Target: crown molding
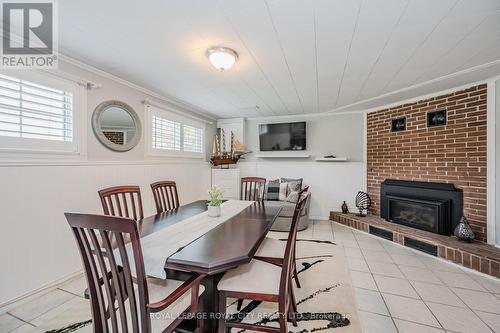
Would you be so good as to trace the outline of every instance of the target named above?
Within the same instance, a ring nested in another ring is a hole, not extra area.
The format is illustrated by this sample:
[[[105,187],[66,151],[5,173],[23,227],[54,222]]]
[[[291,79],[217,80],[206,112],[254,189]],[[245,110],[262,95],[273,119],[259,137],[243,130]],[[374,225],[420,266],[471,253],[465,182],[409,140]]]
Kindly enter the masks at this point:
[[[215,121],[217,118],[209,112],[192,104],[185,102],[171,96],[167,96],[143,87],[120,77],[98,68],[66,55],[59,53],[59,59],[80,69],[85,70],[133,89],[141,92],[167,105],[195,115],[199,116],[208,120]]]
[[[331,112],[311,113],[298,114],[282,115],[261,116],[253,117],[247,117],[243,119],[254,121],[265,120],[277,120],[300,119],[307,119],[314,118],[338,116],[343,115],[350,115],[360,113],[365,113],[365,110],[354,110],[350,111]],[[226,118],[221,119],[225,120]]]

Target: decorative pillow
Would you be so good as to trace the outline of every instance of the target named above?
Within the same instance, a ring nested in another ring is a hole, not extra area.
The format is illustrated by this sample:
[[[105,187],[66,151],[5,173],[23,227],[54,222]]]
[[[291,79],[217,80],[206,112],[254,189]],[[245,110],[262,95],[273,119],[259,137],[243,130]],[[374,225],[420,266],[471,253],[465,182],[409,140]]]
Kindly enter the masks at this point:
[[[299,196],[299,192],[290,192],[290,193],[287,197],[285,201],[292,203],[297,203]]]
[[[303,178],[296,179],[288,178],[280,178],[280,183],[287,183],[294,182],[298,182],[300,187],[299,190],[299,192],[302,187],[303,179]]]
[[[296,203],[299,197],[299,194],[301,190],[301,183],[298,181],[292,181],[287,183],[289,191],[286,200],[287,202]]]
[[[287,183],[280,183],[279,190],[279,200],[281,201],[285,201],[287,198],[289,190],[289,184]]]
[[[277,180],[271,180],[268,182],[267,189],[267,200],[274,201],[280,200],[279,199],[280,183],[279,179],[275,179]]]

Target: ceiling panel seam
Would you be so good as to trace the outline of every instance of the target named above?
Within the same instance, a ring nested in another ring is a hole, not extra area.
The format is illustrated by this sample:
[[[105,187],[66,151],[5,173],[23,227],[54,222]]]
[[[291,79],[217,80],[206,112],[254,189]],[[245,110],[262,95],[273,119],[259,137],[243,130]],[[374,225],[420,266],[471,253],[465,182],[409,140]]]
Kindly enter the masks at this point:
[[[427,41],[430,37],[442,23],[458,4],[461,0],[456,0],[454,4],[443,16],[439,21],[433,28],[425,37],[422,41],[413,51],[410,55],[394,75],[384,86],[380,91],[379,94],[381,93],[385,93],[387,88],[394,80],[405,67],[414,56],[417,52]]]
[[[348,50],[341,78],[339,84],[334,108],[336,108],[338,104],[344,78],[347,67],[349,60],[352,44],[356,33],[359,19],[362,5],[363,4],[363,0],[361,0],[359,3],[356,19],[348,49]]]

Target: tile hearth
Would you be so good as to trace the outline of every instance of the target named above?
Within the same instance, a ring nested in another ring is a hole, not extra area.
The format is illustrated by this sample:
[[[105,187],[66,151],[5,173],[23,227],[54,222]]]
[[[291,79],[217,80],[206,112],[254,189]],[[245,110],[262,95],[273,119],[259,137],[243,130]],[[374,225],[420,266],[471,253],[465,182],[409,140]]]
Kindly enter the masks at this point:
[[[299,233],[299,238],[335,241],[343,243],[354,290],[361,325],[366,333],[415,333],[445,333],[500,332],[500,280],[482,274],[383,239],[331,221],[314,221],[308,229]],[[0,332],[12,332],[16,333],[38,331],[36,327],[83,301],[82,293],[85,288],[85,280],[80,276],[59,286],[4,309],[0,309],[0,324]]]
[[[388,222],[381,218],[371,215],[364,217],[359,217],[352,213],[344,214],[337,212],[330,212],[330,219],[334,221],[362,231],[367,233],[380,232],[385,236],[389,234],[391,240],[402,245],[409,242],[417,243],[420,246],[424,246],[426,250],[431,250],[435,249],[435,255],[442,258],[463,266],[495,277],[500,278],[500,249],[481,242],[468,243],[459,241],[454,237],[440,235],[425,231],[416,229],[402,225]]]

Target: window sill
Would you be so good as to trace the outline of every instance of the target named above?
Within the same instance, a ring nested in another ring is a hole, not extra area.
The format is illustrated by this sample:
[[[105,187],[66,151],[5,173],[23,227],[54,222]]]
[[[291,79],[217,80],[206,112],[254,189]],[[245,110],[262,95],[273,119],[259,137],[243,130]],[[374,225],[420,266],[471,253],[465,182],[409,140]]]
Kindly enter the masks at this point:
[[[177,158],[194,159],[205,159],[205,155],[204,153],[198,154],[192,153],[194,154],[184,153],[177,153],[173,152],[169,153],[156,153],[151,152],[147,153],[146,158],[151,159]]]
[[[7,156],[10,154],[17,156],[21,154],[30,155],[71,155],[75,156],[82,155],[79,151],[61,150],[39,149],[32,149],[12,148],[0,148],[0,156]]]
[[[143,165],[185,164],[190,164],[209,163],[203,160],[185,159],[175,159],[166,160],[168,159],[156,160],[139,160],[121,161],[115,160],[109,161],[97,161],[77,159],[73,160],[58,160],[56,159],[50,160],[0,160],[0,167],[34,167],[57,166],[120,166]]]

